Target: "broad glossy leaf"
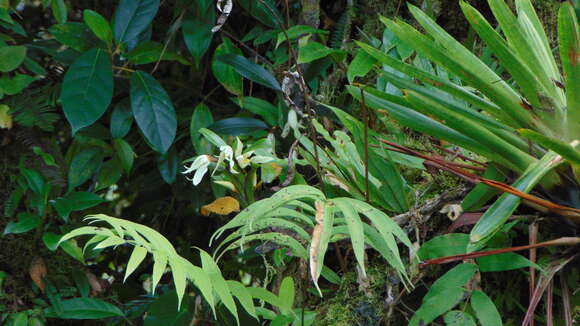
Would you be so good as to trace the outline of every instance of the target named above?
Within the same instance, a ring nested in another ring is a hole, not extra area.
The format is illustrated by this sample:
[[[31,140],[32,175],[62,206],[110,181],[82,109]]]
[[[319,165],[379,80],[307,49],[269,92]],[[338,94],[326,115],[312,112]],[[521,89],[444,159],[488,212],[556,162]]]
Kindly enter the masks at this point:
[[[22,46],[4,46],[0,48],[0,72],[9,72],[17,68],[24,60],[26,56],[26,47]]]
[[[61,313],[57,313],[52,307],[45,309],[46,316],[50,318],[73,319],[98,319],[123,316],[124,314],[120,309],[115,306],[100,299],[86,298],[72,298],[74,299],[63,300],[61,302],[63,311]]]
[[[541,267],[535,264],[523,256],[516,253],[503,253],[501,254],[492,255],[488,256],[480,257],[476,259],[478,266],[481,272],[494,272],[511,270],[529,267],[533,267],[537,269],[541,269]]]
[[[191,311],[192,306],[189,297],[185,297],[183,306],[178,310],[178,303],[176,293],[173,289],[164,293],[159,297],[148,307],[146,316],[144,319],[144,326],[158,326],[163,325],[188,326],[193,318],[193,311]]]
[[[146,138],[155,150],[163,154],[167,151],[173,142],[176,134],[177,124],[176,115],[171,100],[168,95],[159,83],[154,77],[147,73],[142,71],[136,71],[131,78],[131,106],[136,122]]]
[[[38,171],[24,168],[21,168],[20,170],[25,179],[28,186],[33,192],[39,195],[44,194],[46,188],[46,184],[43,177]]]
[[[348,83],[352,83],[356,77],[362,77],[366,75],[372,69],[376,62],[376,59],[367,53],[363,51],[358,51],[354,58],[351,62],[348,67],[347,74]]]
[[[186,15],[182,25],[183,38],[188,49],[192,55],[196,66],[199,66],[201,59],[208,49],[211,43],[214,34],[211,30],[215,23],[216,15],[214,2],[210,0],[199,0],[194,2],[191,9],[194,12],[190,15]]]
[[[101,167],[97,176],[97,180],[96,191],[107,188],[112,185],[116,183],[121,177],[123,172],[121,164],[117,158],[113,158],[103,163]]]
[[[455,310],[454,310],[445,314],[444,319],[446,325],[449,326],[476,326],[476,324],[474,318],[469,314],[463,311]]]
[[[218,81],[226,90],[235,95],[239,96],[243,96],[243,77],[230,65],[225,64],[218,59],[219,56],[226,54],[230,54],[241,55],[242,53],[228,38],[224,38],[223,43],[218,46],[214,52],[211,64],[212,73]]]
[[[113,144],[116,154],[124,169],[126,174],[130,174],[132,166],[134,162],[135,154],[130,144],[128,144],[125,140],[118,138],[113,139]]]
[[[85,24],[74,22],[66,22],[68,23],[53,25],[48,29],[49,33],[53,35],[58,42],[80,52],[84,52],[90,50],[91,48],[99,46],[100,42],[97,38]]]
[[[90,208],[105,202],[105,200],[96,194],[91,192],[71,192],[64,196],[55,200],[53,204],[59,216],[68,219],[69,214],[74,211],[78,211]]]
[[[268,125],[263,122],[263,121],[251,118],[225,118],[227,119],[220,120],[211,125],[209,128],[210,129],[219,134],[230,135],[235,136],[244,134],[248,134],[262,129],[269,129]]]
[[[105,112],[111,102],[113,93],[113,83],[112,66],[107,53],[100,49],[92,49],[82,55],[71,65],[64,78],[62,89],[60,97],[65,115],[71,125],[73,134],[83,127],[90,126],[100,118]]]
[[[173,50],[168,48],[162,44],[157,42],[149,41],[145,41],[136,46],[133,50],[126,54],[126,57],[130,63],[138,65],[141,64],[146,64],[164,60],[165,61],[176,61],[183,64],[187,65],[191,64],[186,59],[178,54]]]
[[[114,13],[114,37],[117,43],[121,44],[132,41],[138,38],[140,34],[144,32],[152,22],[158,10],[160,4],[160,0],[121,0]]]
[[[314,41],[311,41],[299,49],[299,53],[297,61],[299,63],[308,63],[325,57],[331,55],[344,56],[344,51],[329,48],[322,44]]]
[[[213,118],[210,110],[208,106],[203,103],[199,103],[195,108],[192,115],[190,125],[190,135],[193,146],[197,154],[211,153],[211,148],[207,141],[204,139],[199,131],[202,128],[207,128],[213,124]]]
[[[84,150],[75,155],[70,165],[68,173],[68,192],[90,179],[102,163],[103,154],[101,149],[93,147]]]
[[[236,54],[226,53],[216,58],[220,61],[226,64],[230,65],[239,73],[246,78],[252,81],[275,90],[281,91],[281,87],[277,80],[274,77],[274,76],[261,66],[255,63],[250,61],[244,57]]]
[[[92,10],[87,9],[83,11],[83,19],[85,23],[98,38],[106,42],[110,46],[112,43],[113,36],[112,35],[112,31],[109,22],[102,16],[98,13]]]
[[[245,109],[255,114],[260,116],[271,126],[276,126],[278,121],[280,117],[278,116],[279,112],[278,108],[269,102],[255,97],[248,96],[246,97],[238,97],[232,99],[236,104]]]
[[[421,260],[424,260],[453,255],[463,254],[467,252],[467,246],[469,242],[469,234],[452,233],[435,237],[424,243],[419,250],[417,254]]]
[[[130,104],[130,100],[128,98],[123,100],[116,104],[111,115],[110,128],[112,138],[123,138],[129,133],[134,119]]]
[[[27,232],[34,229],[42,224],[42,219],[37,215],[30,213],[20,213],[17,215],[18,221],[16,222],[11,222],[7,224],[4,230],[3,235],[12,234],[18,234]]]
[[[471,305],[479,321],[482,326],[503,326],[502,322],[501,317],[495,305],[491,299],[484,293],[478,290],[473,290],[471,297]]]
[[[56,19],[59,24],[66,23],[68,14],[67,11],[67,7],[64,1],[65,0],[52,0],[51,3],[51,7],[54,18]]]
[[[158,162],[158,168],[162,178],[166,183],[171,184],[175,182],[179,161],[180,161],[179,156],[174,146],[169,151],[159,157]]]

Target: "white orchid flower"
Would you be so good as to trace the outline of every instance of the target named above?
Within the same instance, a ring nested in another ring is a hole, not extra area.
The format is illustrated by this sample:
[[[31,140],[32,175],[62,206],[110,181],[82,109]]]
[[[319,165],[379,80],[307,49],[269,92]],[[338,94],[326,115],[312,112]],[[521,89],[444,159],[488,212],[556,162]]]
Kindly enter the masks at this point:
[[[209,155],[199,155],[193,162],[189,167],[185,166],[186,171],[182,172],[184,174],[189,174],[195,171],[194,178],[190,179],[186,177],[189,181],[192,181],[193,185],[196,186],[200,183],[203,177],[207,172],[209,166],[211,162],[211,159]]]

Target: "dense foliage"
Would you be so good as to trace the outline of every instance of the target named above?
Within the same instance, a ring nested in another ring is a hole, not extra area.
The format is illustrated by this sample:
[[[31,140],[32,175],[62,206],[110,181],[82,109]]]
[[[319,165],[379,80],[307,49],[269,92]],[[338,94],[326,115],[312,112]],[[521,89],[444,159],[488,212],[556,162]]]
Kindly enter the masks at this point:
[[[345,1],[204,0],[36,1],[0,0],[0,229],[0,324],[5,325],[407,325],[574,325],[580,321],[580,235],[580,4],[576,1],[487,0]]]

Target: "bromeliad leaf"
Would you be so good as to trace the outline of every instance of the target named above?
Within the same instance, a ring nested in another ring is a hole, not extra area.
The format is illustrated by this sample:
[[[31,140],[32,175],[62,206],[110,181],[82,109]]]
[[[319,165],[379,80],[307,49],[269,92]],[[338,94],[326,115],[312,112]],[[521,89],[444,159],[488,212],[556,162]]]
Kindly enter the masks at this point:
[[[91,125],[103,115],[111,102],[113,93],[113,82],[112,65],[106,52],[101,49],[92,49],[80,56],[70,67],[65,75],[60,97],[65,115],[71,126],[73,135],[80,129]]]
[[[153,149],[163,154],[169,149],[176,135],[177,123],[175,111],[171,99],[159,83],[154,77],[147,73],[142,71],[136,71],[131,78],[131,106],[136,122],[148,141],[152,145]]]

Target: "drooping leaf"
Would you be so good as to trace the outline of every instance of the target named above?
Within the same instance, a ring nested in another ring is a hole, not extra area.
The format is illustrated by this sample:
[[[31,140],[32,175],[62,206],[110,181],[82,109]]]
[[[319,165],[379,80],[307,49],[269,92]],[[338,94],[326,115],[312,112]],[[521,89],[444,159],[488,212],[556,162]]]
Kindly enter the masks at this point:
[[[73,135],[80,129],[91,125],[99,119],[105,112],[111,102],[113,93],[113,83],[112,66],[108,56],[102,49],[93,49],[83,54],[71,65],[64,78],[62,89],[60,97],[62,102],[65,115],[71,126]]]
[[[213,36],[212,28],[215,24],[215,17],[216,15],[214,2],[209,0],[199,0],[194,2],[191,9],[192,13],[185,16],[182,26],[183,37],[186,45],[193,57],[196,66],[199,66],[201,59],[208,49],[211,43]]]
[[[167,151],[173,142],[176,134],[177,124],[176,116],[171,99],[159,83],[154,77],[147,73],[142,71],[136,71],[131,78],[131,107],[137,124],[149,142],[153,147],[153,149],[163,154]]]
[[[92,10],[86,9],[83,12],[83,19],[85,23],[98,38],[106,42],[110,46],[112,42],[113,37],[111,28],[109,22],[102,16],[98,13]]]
[[[218,81],[226,90],[235,95],[239,96],[243,96],[243,77],[230,65],[225,65],[218,59],[221,55],[228,54],[242,55],[242,53],[228,38],[224,38],[223,43],[218,46],[214,52],[211,64],[212,73]]]
[[[491,299],[484,293],[478,290],[472,291],[471,300],[471,305],[479,321],[482,326],[503,326],[502,322],[501,317],[495,305]]]
[[[116,104],[111,115],[110,128],[112,138],[124,138],[129,132],[131,128],[134,118],[132,113],[129,99],[125,99]]]
[[[152,22],[158,10],[160,4],[160,0],[121,0],[114,13],[114,24],[113,28],[115,41],[120,44],[132,41],[138,38],[140,34],[144,32]]]
[[[12,234],[18,234],[27,232],[36,228],[42,223],[42,219],[37,215],[30,213],[19,213],[17,216],[19,221],[15,222],[11,222],[7,224],[4,230],[3,235]]]
[[[209,128],[210,129],[219,134],[230,135],[235,136],[244,134],[248,134],[262,129],[268,129],[268,125],[263,122],[263,121],[251,118],[225,118],[227,119],[220,120],[211,125]]]
[[[0,48],[0,72],[9,72],[17,68],[24,60],[26,56],[26,47],[22,46],[4,46]]]
[[[158,168],[162,178],[166,183],[171,184],[175,182],[176,178],[179,160],[179,156],[177,150],[173,146],[169,151],[159,157],[158,164]]]
[[[51,307],[45,309],[46,316],[50,318],[73,319],[100,319],[104,318],[124,316],[124,313],[117,307],[100,299],[88,298],[74,298],[72,299],[62,300],[62,312],[58,313]]]
[[[75,155],[69,167],[68,176],[68,192],[90,179],[102,163],[103,155],[101,148],[92,147],[84,150]]]
[[[105,202],[105,200],[96,194],[91,192],[71,192],[64,196],[55,200],[53,204],[59,216],[68,219],[69,214],[74,211],[78,211],[90,208]]]
[[[130,174],[132,166],[134,162],[135,154],[130,144],[129,144],[124,140],[120,138],[113,139],[113,144],[116,154],[124,169],[126,174]]]
[[[205,139],[204,139],[199,131],[202,128],[207,128],[213,124],[213,118],[210,110],[208,106],[203,103],[199,103],[195,108],[192,115],[190,125],[190,135],[192,142],[194,148],[197,154],[210,153],[211,149],[209,145]]]
[[[123,282],[125,282],[128,276],[132,274],[135,270],[141,263],[147,254],[147,249],[143,247],[139,246],[135,246],[131,255],[129,258]]]
[[[236,54],[226,53],[216,58],[220,61],[226,64],[230,65],[239,73],[246,78],[252,81],[275,90],[277,91],[281,91],[281,87],[280,85],[273,75],[261,66],[257,64],[250,61],[244,57]]]
[[[64,1],[65,0],[52,0],[51,3],[51,7],[53,15],[59,24],[66,23],[68,15],[67,11],[68,13],[67,7]]]

